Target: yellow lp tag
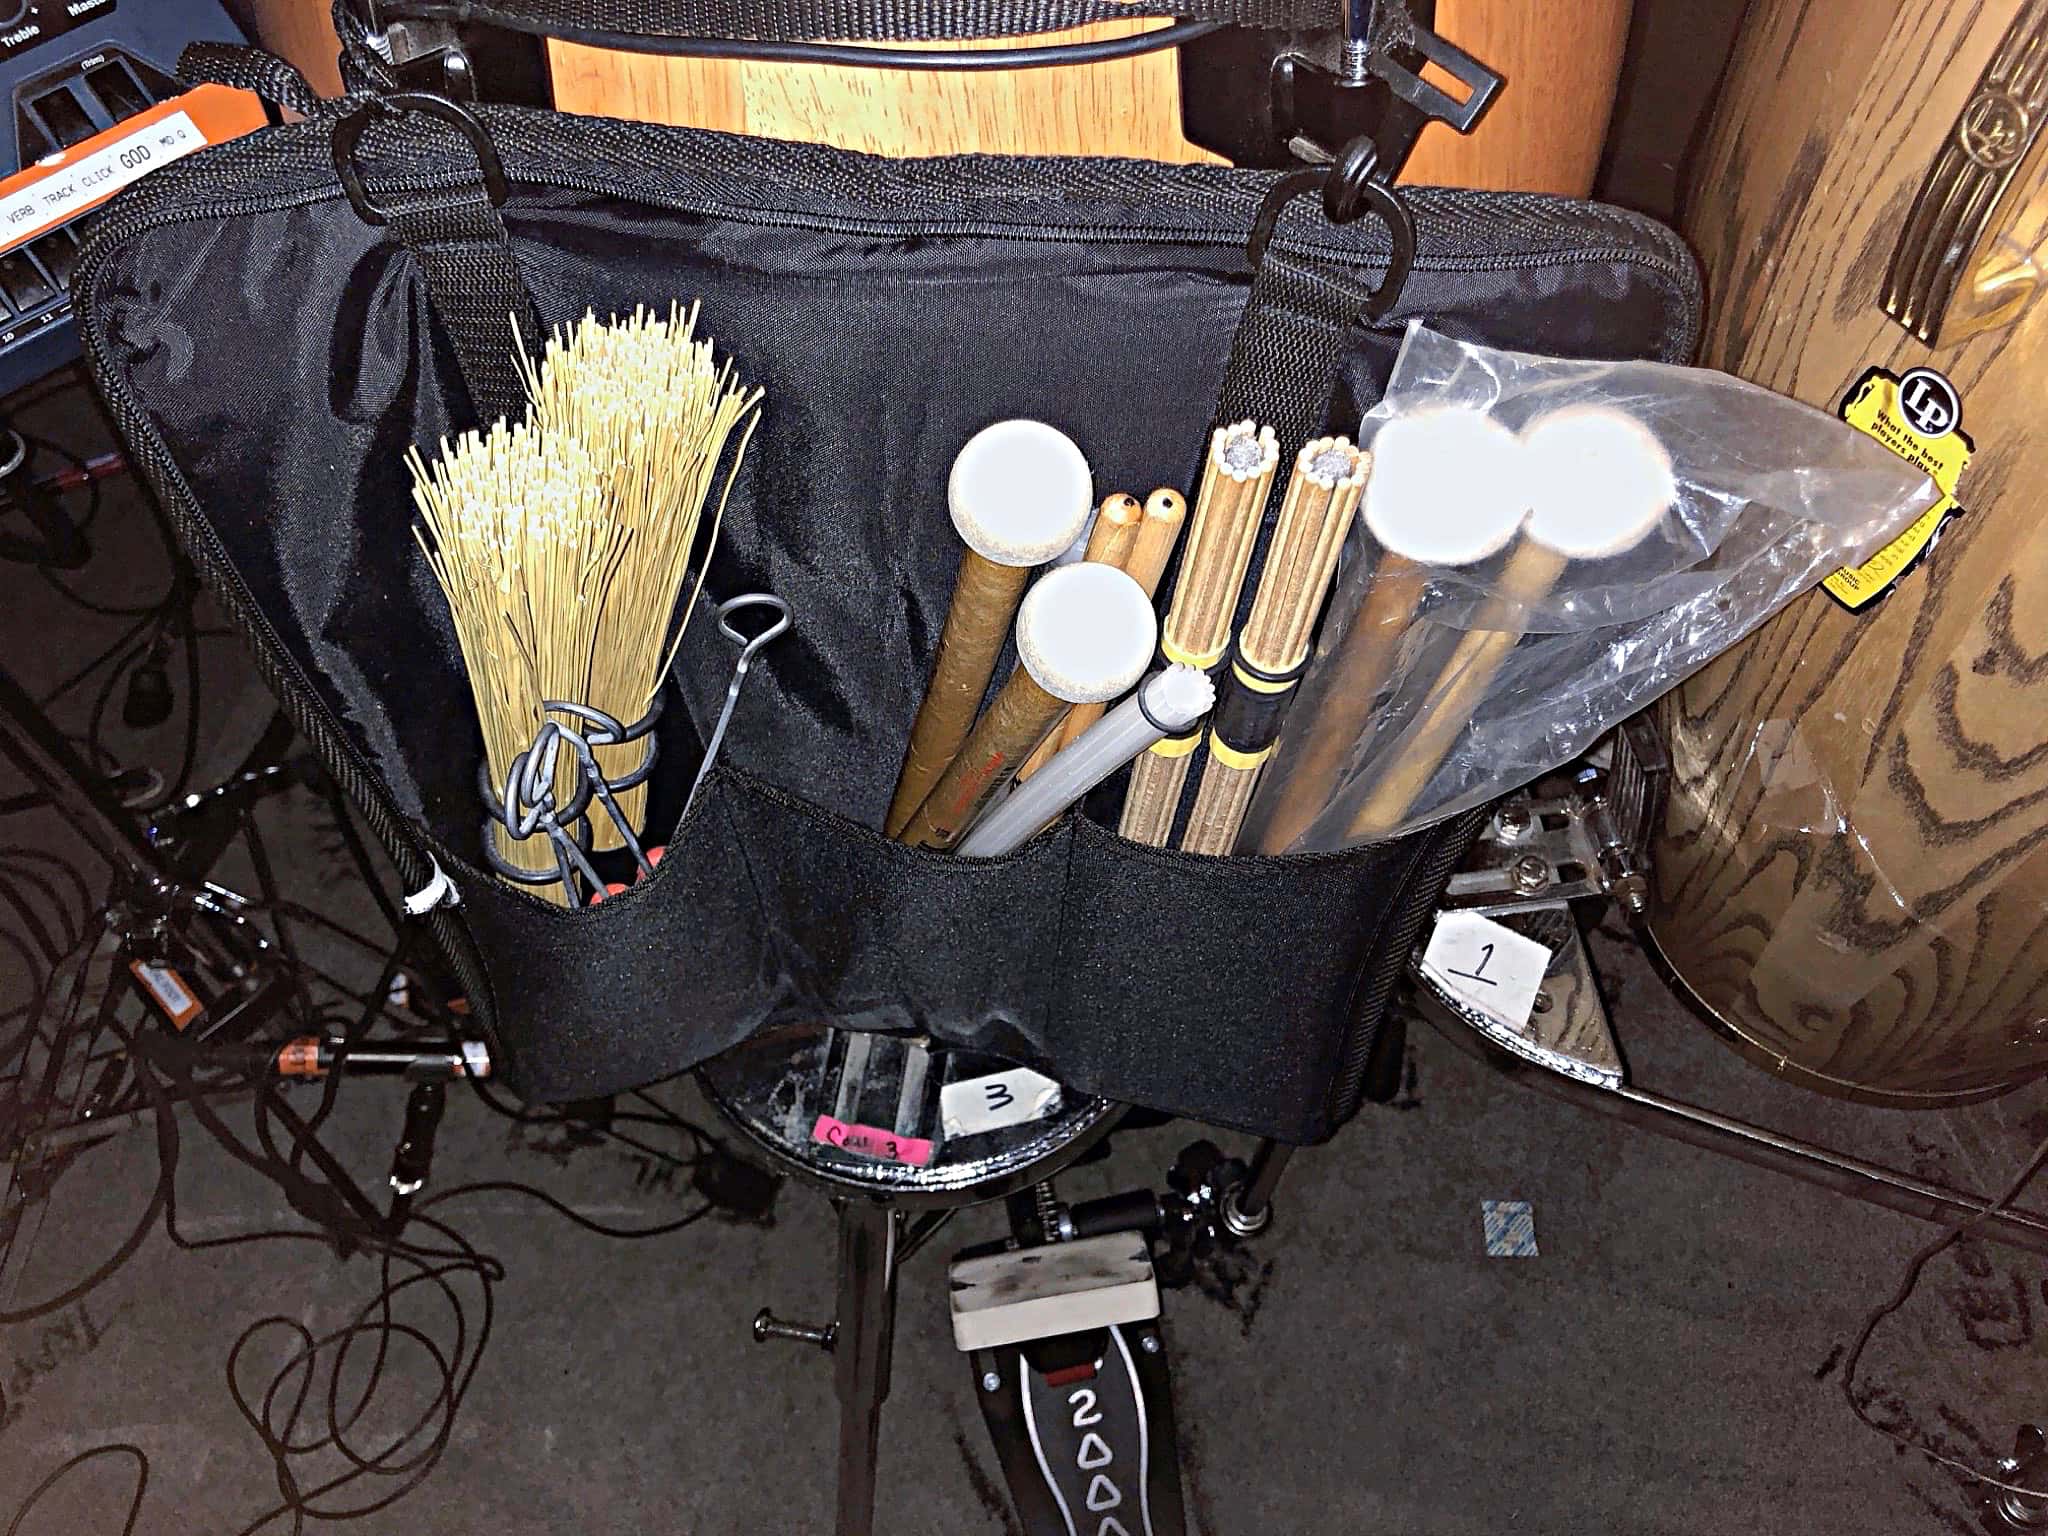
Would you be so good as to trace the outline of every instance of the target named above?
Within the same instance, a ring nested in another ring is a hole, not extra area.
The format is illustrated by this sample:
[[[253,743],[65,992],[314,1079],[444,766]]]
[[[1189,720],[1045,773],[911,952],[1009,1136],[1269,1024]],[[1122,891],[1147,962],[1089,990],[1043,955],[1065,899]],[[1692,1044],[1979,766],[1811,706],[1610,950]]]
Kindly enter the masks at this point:
[[[1846,423],[1869,435],[1928,474],[1942,494],[1938,501],[1897,537],[1860,566],[1840,569],[1823,579],[1822,586],[1849,610],[1860,609],[1887,590],[1933,545],[1946,519],[1962,510],[1954,497],[1959,480],[1975,449],[1961,429],[1961,401],[1955,387],[1937,370],[1917,367],[1900,376],[1872,366],[1844,401],[1839,412]]]

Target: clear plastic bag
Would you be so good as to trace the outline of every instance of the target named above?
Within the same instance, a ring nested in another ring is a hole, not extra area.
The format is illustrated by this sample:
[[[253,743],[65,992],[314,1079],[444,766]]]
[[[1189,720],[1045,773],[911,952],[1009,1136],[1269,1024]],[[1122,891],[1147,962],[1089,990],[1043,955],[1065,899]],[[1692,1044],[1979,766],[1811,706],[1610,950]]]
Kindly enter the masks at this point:
[[[1566,762],[1744,635],[1831,570],[1863,561],[1935,503],[1937,488],[1916,468],[1836,418],[1721,373],[1656,363],[1571,361],[1494,350],[1443,335],[1412,325],[1383,401],[1365,418],[1359,439],[1376,460],[1315,655],[1257,792],[1240,847],[1270,852],[1334,848],[1393,835],[1484,803]]]

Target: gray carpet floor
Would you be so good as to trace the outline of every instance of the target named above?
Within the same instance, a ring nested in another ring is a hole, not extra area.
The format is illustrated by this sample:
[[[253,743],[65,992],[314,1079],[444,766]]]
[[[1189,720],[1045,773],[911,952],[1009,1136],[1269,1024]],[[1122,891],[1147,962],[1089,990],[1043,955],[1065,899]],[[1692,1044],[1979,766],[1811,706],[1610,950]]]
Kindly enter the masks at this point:
[[[1233,1283],[1169,1293],[1165,1311],[1192,1529],[1203,1536],[1784,1531],[1839,1536],[1977,1529],[1963,1482],[1858,1424],[1838,1390],[1843,1348],[1929,1230],[1921,1224],[1592,1117],[1502,1079],[1418,1025],[1403,1094],[1294,1162],[1272,1230],[1247,1252]],[[0,1531],[27,1536],[194,1532],[531,1533],[829,1531],[834,1409],[829,1361],[811,1351],[753,1345],[747,1323],[761,1305],[806,1318],[829,1312],[833,1226],[824,1201],[786,1183],[762,1220],[712,1215],[669,1236],[626,1242],[582,1231],[526,1191],[489,1187],[432,1206],[437,1243],[493,1256],[490,1279],[464,1264],[437,1275],[297,1237],[184,1250],[155,1222],[133,1259],[78,1301],[0,1332]],[[2038,1088],[1954,1114],[1902,1114],[1838,1104],[1774,1083],[1708,1038],[1617,930],[1593,943],[1634,1076],[1642,1083],[1960,1185],[1998,1187],[2048,1126]],[[1970,1239],[1935,1263],[1865,1357],[1874,1415],[1950,1453],[1986,1462],[2043,1406],[2044,1262]],[[910,1536],[1013,1531],[968,1372],[947,1331],[943,1266],[952,1250],[1001,1232],[999,1211],[962,1213],[903,1273],[895,1387],[883,1428],[879,1530]],[[478,1182],[527,1184],[597,1221],[626,1227],[668,1222],[700,1207],[673,1133],[643,1127],[646,1147],[510,1122],[457,1095],[427,1194]],[[159,1162],[147,1128],[94,1147],[35,1206],[0,1282],[0,1310],[54,1295],[101,1260],[147,1209]],[[309,1228],[279,1194],[182,1116],[176,1221],[188,1241]],[[119,632],[26,579],[0,622],[3,663],[45,689]],[[326,812],[303,796],[267,806],[262,826],[283,878],[351,922],[368,914],[364,893],[338,881]],[[233,763],[268,715],[235,642],[208,640],[200,779]],[[76,583],[107,600],[160,585],[141,504],[117,486],[100,514],[101,554]],[[343,1088],[326,1135],[361,1178],[382,1182],[403,1090],[360,1080]],[[1197,1126],[1118,1133],[1108,1157],[1063,1179],[1069,1199],[1156,1181]],[[433,1455],[406,1476],[359,1474],[325,1434],[330,1387],[358,1451],[408,1432]],[[1482,1200],[1531,1201],[1539,1255],[1486,1257]],[[123,761],[175,762],[178,722],[106,738]],[[100,429],[76,398],[44,405],[40,428],[90,450]],[[63,834],[23,816],[0,828],[10,844],[63,848]],[[690,1119],[713,1123],[692,1085],[673,1082],[654,1095]],[[304,1355],[366,1313],[387,1327]]]

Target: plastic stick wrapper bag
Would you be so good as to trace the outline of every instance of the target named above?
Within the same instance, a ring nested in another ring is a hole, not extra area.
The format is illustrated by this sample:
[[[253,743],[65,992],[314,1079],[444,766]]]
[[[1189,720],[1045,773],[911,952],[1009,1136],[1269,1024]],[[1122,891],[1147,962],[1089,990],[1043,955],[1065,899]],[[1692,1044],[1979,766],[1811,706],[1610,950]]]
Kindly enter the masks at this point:
[[[1359,439],[1374,462],[1313,661],[1257,791],[1239,848],[1269,852],[1336,848],[1391,836],[1482,804],[1569,761],[1836,568],[1859,563],[1933,504],[1939,492],[1917,468],[1831,416],[1723,374],[1665,364],[1560,360],[1461,342],[1413,324],[1382,402],[1365,417]]]

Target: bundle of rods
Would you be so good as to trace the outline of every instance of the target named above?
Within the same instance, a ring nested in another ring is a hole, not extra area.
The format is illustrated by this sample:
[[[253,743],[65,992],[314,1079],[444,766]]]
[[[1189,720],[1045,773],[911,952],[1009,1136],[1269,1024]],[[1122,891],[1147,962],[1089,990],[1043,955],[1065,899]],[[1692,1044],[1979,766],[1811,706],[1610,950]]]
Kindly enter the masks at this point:
[[[407,453],[421,522],[414,532],[447,599],[478,714],[491,783],[502,786],[549,717],[548,701],[585,705],[629,727],[651,709],[682,634],[669,635],[679,607],[686,625],[762,398],[714,360],[712,344],[695,336],[698,309],[672,305],[666,317],[639,307],[629,319],[599,320],[594,313],[548,337],[537,362],[522,347],[518,361],[531,403],[528,420],[446,440],[431,467],[415,448]],[[546,872],[558,864],[547,838],[515,838],[502,825],[492,832],[500,853],[517,868]],[[626,775],[640,763],[649,743],[635,740],[595,748],[604,775]],[[637,833],[645,816],[645,783],[618,793],[619,812]],[[556,760],[557,802],[572,801],[577,762],[566,752]],[[592,815],[590,836],[598,849],[621,846],[623,835],[607,817]],[[540,887],[547,898],[566,905],[574,895],[557,884]],[[702,543],[696,586],[684,601],[692,555]],[[562,726],[589,731],[587,720],[565,715]],[[704,514],[727,464],[706,531]]]
[[[954,521],[967,547],[931,676],[885,823],[889,835],[929,847],[952,848],[1013,777],[1021,781],[1083,746],[1111,698],[1138,680],[1109,664],[1108,613],[1149,604],[1158,590],[1185,520],[1190,532],[1158,647],[1163,663],[1183,671],[1215,672],[1232,653],[1232,627],[1280,457],[1274,431],[1247,419],[1213,432],[1193,512],[1172,489],[1157,490],[1142,504],[1124,492],[1104,498],[1082,543],[1090,480],[1078,449],[1052,429],[1033,422],[998,422],[963,447],[948,483]],[[1183,846],[1198,852],[1232,852],[1256,775],[1302,664],[1370,461],[1344,438],[1323,438],[1299,453],[1247,628],[1232,670],[1227,719],[1210,733],[1211,758]],[[1132,839],[1162,846],[1171,836],[1193,753],[1203,745],[1199,715],[1188,714],[1152,733],[1133,770],[1120,830]],[[1034,587],[1016,631],[1021,664],[985,714],[975,715],[1032,564],[1062,548],[1081,557]],[[1097,781],[1101,747],[1061,783]],[[1063,668],[1046,667],[1056,625],[1070,650]]]
[[[1637,421],[1605,406],[1556,410],[1515,432],[1485,412],[1448,406],[1400,413],[1382,425],[1371,455],[1341,436],[1314,439],[1296,452],[1241,635],[1232,634],[1281,456],[1273,431],[1247,419],[1212,432],[1176,581],[1158,637],[1161,660],[1217,678],[1209,725],[1161,730],[1136,756],[1118,830],[1143,843],[1205,854],[1336,846],[1390,837],[1410,818],[1540,603],[1572,561],[1610,559],[1635,547],[1660,521],[1675,494],[1668,456]],[[1157,592],[1186,508],[1172,491],[1105,497],[1083,542],[1089,475],[1073,444],[1040,423],[1008,422],[986,430],[961,451],[950,486],[955,522],[968,546],[937,662],[890,812],[890,834],[932,847],[952,847],[1013,776],[1023,781],[1076,747],[1113,696],[1098,679],[1084,687],[1049,685],[1030,654],[1049,642],[1018,624],[1021,665],[984,716],[975,715],[1031,567],[1064,548],[1083,565],[1120,571],[1146,600]],[[1432,572],[1494,562],[1487,601],[1407,695],[1414,716],[1381,721],[1376,708],[1426,600]],[[1282,737],[1282,723],[1305,672],[1347,537],[1355,521],[1366,525],[1365,556],[1349,576],[1301,726]],[[1043,603],[1036,624],[1087,625],[1088,613]],[[1368,772],[1348,767],[1381,724],[1391,727]],[[1186,785],[1197,762],[1201,776],[1185,816]],[[1342,825],[1324,826],[1338,802],[1347,808]]]

